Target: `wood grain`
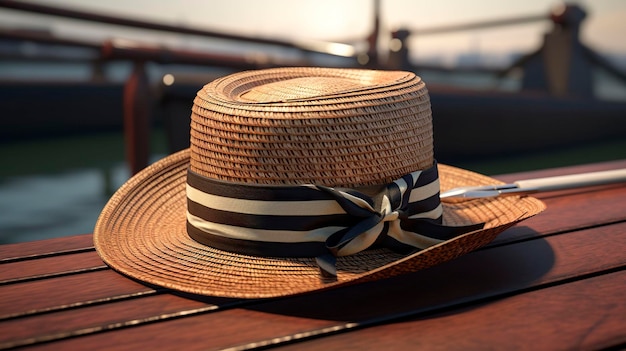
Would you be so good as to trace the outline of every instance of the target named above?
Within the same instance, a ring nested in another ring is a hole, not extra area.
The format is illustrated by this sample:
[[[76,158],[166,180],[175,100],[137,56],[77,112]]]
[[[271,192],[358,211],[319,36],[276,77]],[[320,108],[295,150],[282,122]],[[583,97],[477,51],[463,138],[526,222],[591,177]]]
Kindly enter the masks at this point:
[[[2,286],[0,288],[0,319],[10,318],[20,315],[25,315],[86,305],[135,296],[142,294],[155,293],[154,289],[126,278],[110,270],[106,270],[75,275],[64,276],[52,279],[39,280]]]
[[[93,249],[90,235],[0,246],[0,307],[0,348],[30,345],[31,349],[131,349],[164,348],[187,349],[255,348],[273,345],[301,349],[485,349],[596,349],[625,344],[626,306],[622,291],[626,281],[626,186],[605,186],[539,195],[549,207],[545,212],[506,231],[489,246],[433,268],[389,279],[299,296],[268,300],[243,300],[193,296],[145,285],[127,278],[104,266]],[[511,180],[613,168],[626,167],[626,161],[622,161],[553,170],[543,170],[502,176]]]
[[[175,318],[181,316],[208,312],[218,308],[216,305],[168,294],[153,294],[141,298],[124,300],[92,305],[87,308],[75,308],[52,313],[22,318],[11,319],[0,322],[0,329],[9,332],[0,334],[0,348],[19,346],[113,329],[126,327],[141,323],[150,323],[169,318]]]
[[[486,350],[599,350],[625,343],[626,301],[623,296],[623,290],[626,285],[626,270],[614,273],[530,292],[483,304],[469,306],[465,308],[407,320],[313,340],[279,348],[281,350],[331,350],[339,348],[343,350],[413,350],[417,349],[440,350]]]
[[[84,234],[30,242],[0,245],[0,263],[8,262],[16,260],[26,259],[49,255],[57,255],[67,253],[72,253],[78,251],[93,250],[93,240],[91,234]]]
[[[0,271],[0,285],[11,283],[18,281],[41,279],[49,277],[88,271],[99,269],[108,269],[96,253],[92,251],[74,253],[70,256],[66,255],[49,256],[34,260],[35,259],[6,263],[2,265]]]
[[[626,220],[626,186],[604,188],[600,190],[590,191],[579,190],[571,193],[566,196],[556,196],[548,197],[541,199],[547,204],[547,209],[538,215],[526,220],[503,233],[494,240],[492,244],[500,244],[534,237],[538,235],[545,236],[574,230],[583,229],[605,224],[614,223]]]
[[[170,344],[180,343],[180,337],[198,342],[204,337],[209,341],[200,344],[202,349],[221,348],[239,344],[266,343],[277,337],[299,337],[313,333],[327,333],[332,330],[349,329],[352,323],[367,325],[391,321],[405,316],[434,314],[444,310],[462,308],[468,304],[481,304],[568,281],[573,277],[600,274],[626,265],[626,257],[620,254],[626,249],[625,244],[614,245],[626,228],[625,223],[561,235],[553,236],[476,252],[431,269],[383,281],[358,285],[326,292],[276,300],[254,303],[244,308],[233,308],[190,316],[182,321],[178,319],[168,319],[161,322],[116,330],[114,334],[125,341],[123,346],[117,345],[108,333],[96,333],[82,337],[62,340],[49,345],[69,349],[85,344],[104,349],[110,348],[158,347],[160,343]],[[78,330],[85,329],[86,325],[72,323],[72,327]],[[196,345],[180,344],[186,349],[194,349]],[[594,245],[587,245],[593,238]],[[198,327],[191,329],[190,323]]]

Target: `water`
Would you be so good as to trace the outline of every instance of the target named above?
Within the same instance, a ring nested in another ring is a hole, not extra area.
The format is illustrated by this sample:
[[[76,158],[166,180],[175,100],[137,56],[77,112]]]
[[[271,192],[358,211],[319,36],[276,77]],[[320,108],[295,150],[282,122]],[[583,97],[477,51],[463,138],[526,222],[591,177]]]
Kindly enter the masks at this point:
[[[0,170],[0,244],[30,241],[77,234],[92,233],[97,217],[110,197],[131,175],[124,159],[124,144],[122,134],[118,132],[6,143],[0,144],[0,164],[4,165]],[[166,154],[165,135],[157,130],[152,136],[152,161],[162,158]]]
[[[20,242],[92,232],[98,215],[105,204],[109,195],[106,191],[107,176],[101,171],[93,169],[77,169],[58,174],[45,174],[11,178],[4,181],[0,188],[0,243]],[[119,187],[126,178],[122,167],[117,167],[111,172],[116,173],[114,186]]]

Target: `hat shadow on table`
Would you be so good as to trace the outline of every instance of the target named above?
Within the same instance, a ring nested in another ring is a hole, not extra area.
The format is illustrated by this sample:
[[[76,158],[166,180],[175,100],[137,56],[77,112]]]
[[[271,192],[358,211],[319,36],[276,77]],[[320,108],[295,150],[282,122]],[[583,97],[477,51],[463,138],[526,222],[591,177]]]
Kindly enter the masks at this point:
[[[263,303],[258,303],[244,308],[260,312],[289,316],[352,323],[357,323],[361,326],[385,322],[422,318],[432,318],[448,312],[452,308],[456,311],[465,311],[498,301],[502,297],[524,291],[538,284],[546,284],[544,276],[553,269],[555,262],[555,254],[549,242],[531,229],[526,227],[520,227],[531,239],[521,244],[490,246],[455,259],[429,268],[382,280],[347,286],[342,288],[329,290],[312,295],[296,296],[286,299],[273,299]]]
[[[193,294],[239,298],[258,298],[294,295],[410,273],[445,262],[483,246],[507,228],[544,210],[543,202],[530,197],[512,197],[456,203],[440,202],[439,191],[461,186],[501,183],[474,172],[435,163],[433,144],[432,118],[428,92],[422,79],[409,72],[316,68],[280,68],[236,73],[211,82],[198,91],[191,114],[191,147],[162,159],[131,178],[113,196],[100,215],[94,231],[94,243],[102,259],[114,269],[142,282]]]

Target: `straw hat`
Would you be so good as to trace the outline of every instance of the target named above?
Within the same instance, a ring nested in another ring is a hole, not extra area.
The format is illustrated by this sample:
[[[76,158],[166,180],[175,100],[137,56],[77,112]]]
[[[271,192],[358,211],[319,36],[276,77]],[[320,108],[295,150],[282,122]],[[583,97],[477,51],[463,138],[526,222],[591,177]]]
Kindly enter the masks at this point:
[[[104,261],[116,270],[144,282],[195,294],[248,298],[272,297],[301,293],[402,274],[444,262],[491,242],[502,230],[545,209],[541,201],[528,197],[512,197],[456,203],[440,203],[439,188],[499,183],[494,179],[450,166],[437,165],[434,158],[430,101],[424,82],[412,73],[363,70],[312,68],[281,68],[237,73],[209,83],[199,91],[192,107],[191,148],[166,157],[138,173],[117,191],[100,214],[94,233],[95,246]]]

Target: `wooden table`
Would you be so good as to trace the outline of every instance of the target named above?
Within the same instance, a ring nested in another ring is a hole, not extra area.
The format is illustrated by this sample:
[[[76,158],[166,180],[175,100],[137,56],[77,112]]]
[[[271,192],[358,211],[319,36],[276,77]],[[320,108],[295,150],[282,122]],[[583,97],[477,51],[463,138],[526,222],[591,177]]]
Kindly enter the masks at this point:
[[[419,349],[436,350],[507,349],[556,350],[626,348],[626,188],[623,184],[558,192],[539,195],[549,207],[545,212],[504,232],[489,246],[450,262],[422,271],[390,279],[295,297],[266,300],[244,300],[192,296],[142,284],[124,277],[104,265],[93,248],[91,234],[18,244],[0,245],[0,348],[27,346],[33,349],[67,350],[72,349],[140,350],[151,349],[248,349],[274,347],[283,350],[374,350]],[[504,181],[533,177],[626,167],[623,161],[497,176]]]

